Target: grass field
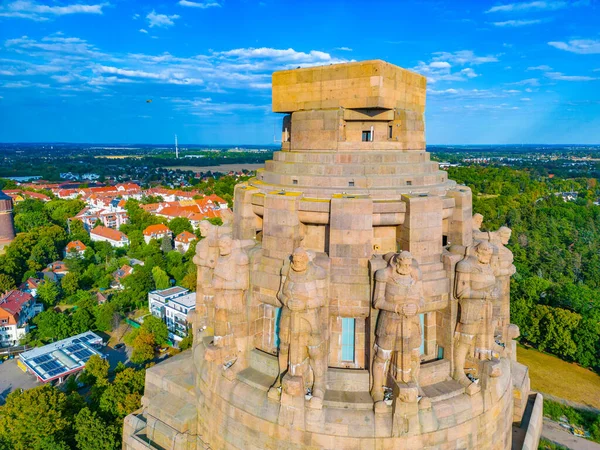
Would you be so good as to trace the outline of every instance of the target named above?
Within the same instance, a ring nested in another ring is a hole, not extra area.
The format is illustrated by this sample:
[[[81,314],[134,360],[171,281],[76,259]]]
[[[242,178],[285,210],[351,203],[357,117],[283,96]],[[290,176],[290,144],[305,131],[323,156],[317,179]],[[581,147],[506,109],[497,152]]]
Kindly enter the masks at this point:
[[[517,360],[521,363],[528,366],[531,382],[531,389],[570,401],[600,409],[600,376],[593,372],[550,355],[545,354],[533,349],[526,348],[519,346],[517,352]]]

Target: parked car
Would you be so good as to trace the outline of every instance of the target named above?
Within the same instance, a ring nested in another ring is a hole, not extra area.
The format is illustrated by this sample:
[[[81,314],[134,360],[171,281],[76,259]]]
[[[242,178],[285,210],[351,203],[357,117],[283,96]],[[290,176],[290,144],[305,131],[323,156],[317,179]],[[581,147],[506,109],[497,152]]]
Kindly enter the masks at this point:
[[[121,349],[125,347],[125,344],[123,343],[119,343],[114,346],[115,351],[116,350],[117,350]]]

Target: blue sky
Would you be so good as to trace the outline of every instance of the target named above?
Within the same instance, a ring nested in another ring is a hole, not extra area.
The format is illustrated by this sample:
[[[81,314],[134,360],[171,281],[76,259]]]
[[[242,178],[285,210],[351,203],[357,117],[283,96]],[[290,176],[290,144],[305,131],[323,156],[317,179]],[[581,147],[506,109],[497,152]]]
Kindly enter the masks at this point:
[[[600,7],[595,0],[583,1],[387,1],[165,0],[161,1],[101,0],[0,1],[0,142],[35,142],[48,141],[138,143],[171,143],[177,133],[180,143],[229,144],[273,144],[274,129],[280,127],[281,117],[270,112],[270,74],[274,70],[355,60],[382,59],[428,76],[426,123],[428,144],[600,143]]]

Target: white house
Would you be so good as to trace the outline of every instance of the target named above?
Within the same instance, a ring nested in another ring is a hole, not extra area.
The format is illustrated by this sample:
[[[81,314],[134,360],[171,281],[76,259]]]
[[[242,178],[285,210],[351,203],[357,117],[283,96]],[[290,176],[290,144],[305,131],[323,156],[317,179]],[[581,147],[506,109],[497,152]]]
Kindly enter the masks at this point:
[[[29,330],[29,321],[38,313],[42,311],[42,304],[38,305],[31,294],[17,290],[11,290],[0,297],[0,346],[5,347],[18,345],[20,339],[24,337]]]
[[[196,294],[182,287],[175,286],[167,289],[153,291],[148,294],[149,309],[151,314],[159,318],[165,322],[169,331],[169,338],[176,342],[181,341],[183,337],[187,336],[189,324],[187,318],[190,311],[195,310],[196,302]]]
[[[90,239],[95,242],[109,242],[112,246],[117,247],[123,247],[129,245],[129,240],[127,236],[123,233],[115,229],[99,226],[90,231]]]

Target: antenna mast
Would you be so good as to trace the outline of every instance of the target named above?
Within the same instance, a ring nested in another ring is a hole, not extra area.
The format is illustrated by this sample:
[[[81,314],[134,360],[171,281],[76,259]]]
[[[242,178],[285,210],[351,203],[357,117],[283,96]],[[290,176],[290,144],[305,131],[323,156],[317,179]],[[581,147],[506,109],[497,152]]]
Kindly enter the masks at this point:
[[[175,147],[176,159],[179,159],[178,142],[177,139],[177,135],[175,135]]]

